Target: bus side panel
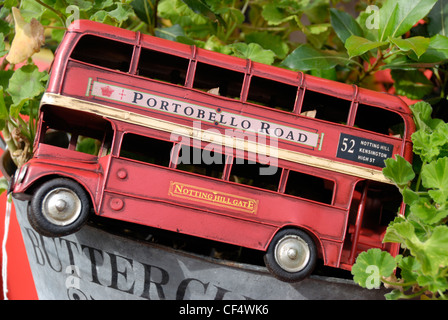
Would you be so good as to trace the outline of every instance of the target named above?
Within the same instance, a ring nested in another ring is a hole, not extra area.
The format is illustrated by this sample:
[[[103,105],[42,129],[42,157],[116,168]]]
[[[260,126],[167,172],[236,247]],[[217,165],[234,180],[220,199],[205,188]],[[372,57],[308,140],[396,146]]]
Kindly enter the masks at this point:
[[[268,246],[267,242],[276,231],[276,227],[264,224],[247,221],[218,214],[201,209],[158,200],[149,200],[115,193],[105,192],[105,195],[100,215],[104,217],[131,222],[171,231],[190,235],[240,246],[261,250]]]
[[[320,239],[342,243],[346,225],[346,215],[344,210],[291,197],[280,197],[275,193],[220,180],[208,178],[172,169],[121,159],[113,158],[105,189],[106,196],[99,214],[174,231],[180,230],[187,233],[261,250],[265,250],[276,230],[290,226],[306,229]]]

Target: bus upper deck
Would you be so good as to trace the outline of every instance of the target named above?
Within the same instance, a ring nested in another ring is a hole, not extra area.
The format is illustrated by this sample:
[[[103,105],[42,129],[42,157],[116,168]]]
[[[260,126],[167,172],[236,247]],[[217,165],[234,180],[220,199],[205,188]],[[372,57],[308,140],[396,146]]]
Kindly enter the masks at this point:
[[[229,132],[242,132],[256,139],[263,135],[269,145],[269,140],[275,140],[275,150],[279,158],[387,183],[381,172],[385,159],[398,154],[410,161],[412,156],[411,135],[415,129],[410,111],[406,104],[398,97],[328,80],[211,51],[89,21],[79,21],[77,28],[71,27],[57,52],[48,89],[42,102],[68,107],[73,106],[120,120],[133,121],[137,124],[170,132],[183,128],[186,134],[206,139],[204,131],[220,132],[212,139],[224,141]],[[195,133],[192,127],[195,122],[201,125]]]

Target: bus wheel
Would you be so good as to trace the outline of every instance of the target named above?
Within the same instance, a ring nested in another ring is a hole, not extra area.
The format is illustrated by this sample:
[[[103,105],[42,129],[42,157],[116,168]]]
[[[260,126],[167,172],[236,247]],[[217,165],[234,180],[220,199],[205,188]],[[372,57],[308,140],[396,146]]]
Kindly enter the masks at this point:
[[[308,234],[300,230],[294,229],[285,229],[276,234],[269,246],[264,258],[266,266],[275,277],[283,281],[290,282],[296,282],[302,280],[310,275],[315,266],[317,257],[317,251],[314,242]]]
[[[56,237],[67,235],[78,231],[84,224],[88,218],[90,210],[90,202],[86,192],[79,184],[71,180],[63,178],[59,178],[45,182],[39,186],[33,196],[28,211],[28,220],[35,230],[45,236]]]

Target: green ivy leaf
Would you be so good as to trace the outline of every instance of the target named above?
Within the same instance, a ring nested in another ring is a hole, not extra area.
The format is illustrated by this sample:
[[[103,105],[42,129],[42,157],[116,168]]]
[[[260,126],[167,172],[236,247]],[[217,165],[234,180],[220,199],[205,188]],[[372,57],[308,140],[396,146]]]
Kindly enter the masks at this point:
[[[206,17],[212,21],[218,21],[221,25],[225,27],[226,25],[225,21],[224,20],[220,15],[213,12],[209,6],[205,1],[199,0],[182,0],[194,13],[200,14]]]
[[[295,70],[299,70],[306,71],[316,69],[329,69],[333,68],[337,65],[346,65],[350,63],[350,61],[346,55],[337,52],[331,51],[318,50],[307,44],[303,44],[297,48],[289,55],[285,59],[282,63],[282,65],[291,69]]]
[[[436,159],[440,156],[442,151],[446,150],[448,141],[447,139],[448,129],[448,124],[444,123],[440,123],[434,130],[419,130],[414,133],[411,138],[413,143],[413,148],[414,152],[421,157],[423,161],[428,163]]]
[[[86,11],[90,10],[93,6],[93,4],[91,1],[83,0],[70,0],[66,2],[68,3],[66,4],[71,5],[75,5],[81,10]]]
[[[294,19],[294,15],[289,11],[287,9],[283,8],[277,3],[273,2],[274,3],[269,3],[264,6],[263,8],[262,15],[265,20],[268,21],[268,24],[273,25],[277,25]]]
[[[429,239],[422,244],[418,252],[414,253],[415,256],[421,260],[422,265],[422,269],[425,274],[435,275],[440,268],[444,268],[448,266],[448,227],[445,225],[435,227]]]
[[[245,36],[246,43],[257,43],[265,49],[273,51],[279,59],[284,59],[289,52],[289,48],[286,42],[280,36],[267,32],[251,32]]]
[[[100,147],[97,140],[90,138],[82,138],[78,143],[76,147],[76,151],[82,152],[87,154],[96,155],[97,155]]]
[[[429,20],[427,25],[427,29],[430,36],[439,34],[444,36],[448,36],[448,0],[439,0],[434,6],[428,15]]]
[[[11,9],[13,7],[17,7],[19,5],[19,1],[17,0],[3,0],[5,1],[1,1],[3,6],[9,9]]]
[[[346,40],[345,45],[345,46],[350,57],[351,58],[362,55],[367,52],[371,50],[376,49],[383,46],[388,44],[388,42],[386,41],[372,41],[368,39],[359,36],[353,35]]]
[[[349,13],[332,8],[330,11],[331,24],[336,33],[344,44],[348,38],[353,35],[356,36],[363,37],[364,33],[362,29],[358,23]]]
[[[194,29],[194,33],[200,38],[204,35],[206,36],[214,33],[213,29],[209,27],[210,20],[200,14],[196,13],[180,0],[163,0],[159,2],[157,13],[161,18],[170,20],[173,25],[177,24],[184,28],[185,31],[189,30]]]
[[[428,48],[430,43],[430,39],[420,36],[415,36],[417,37],[412,37],[404,39],[398,38],[393,38],[392,37],[391,42],[395,45],[402,51],[407,52],[411,51],[415,53],[416,54],[418,58],[425,53]]]
[[[419,243],[420,241],[415,232],[415,228],[413,224],[407,220],[397,219],[389,224],[384,241],[391,242],[397,242],[401,243],[405,245],[409,243]]]
[[[2,88],[7,88],[9,83],[10,79],[14,73],[14,70],[0,70],[0,86],[4,87]]]
[[[404,238],[398,233],[395,227],[396,226],[403,223],[404,224],[411,224],[405,218],[401,216],[397,216],[389,225],[386,230],[386,231],[385,235],[383,239],[383,242],[388,243],[402,243],[404,242]],[[412,228],[412,224],[410,227]]]
[[[413,169],[411,164],[400,155],[396,155],[396,159],[390,158],[386,159],[385,162],[386,166],[384,167],[382,171],[385,177],[386,177],[396,184],[402,190],[415,176]]]
[[[414,103],[416,104],[410,106],[410,108],[413,114],[415,123],[416,123],[417,130],[424,130],[433,129],[433,125],[434,125],[432,117],[432,114],[433,110],[430,104],[426,102],[422,101],[420,102]]]
[[[47,9],[35,1],[23,0],[25,1],[21,1],[20,7],[20,11],[25,21],[27,22],[31,21],[32,18],[36,18],[34,19],[39,20]]]
[[[93,3],[93,7],[94,11],[101,10],[105,9],[113,5],[114,4],[114,0],[94,0]],[[60,8],[63,9],[65,8]]]
[[[116,9],[113,10],[108,13],[110,17],[112,17],[116,22],[121,23],[125,21],[134,13],[132,8],[130,5],[124,4],[118,2],[117,5]]]
[[[130,4],[134,10],[134,11],[138,18],[147,24],[152,25],[154,17],[154,13],[156,9],[156,1],[152,0],[133,0]]]
[[[236,43],[229,46],[232,49],[235,56],[270,65],[274,62],[275,53],[270,50],[265,50],[259,45],[255,43],[249,43],[251,44],[243,43]]]
[[[40,72],[35,64],[30,64],[22,67],[14,72],[9,81],[9,86],[6,91],[11,95],[13,103],[10,110],[11,116],[16,117],[18,116],[21,109],[25,102],[38,96],[45,91],[45,83],[48,78],[48,74],[45,72]]]
[[[437,160],[437,161],[429,163],[422,168],[422,182],[424,187],[431,189],[429,193],[433,200],[440,204],[445,203],[448,199],[448,158],[444,157]]]
[[[427,239],[420,240],[412,223],[408,221],[403,221],[401,222],[395,222],[390,224],[387,230],[385,241],[390,239],[395,240],[399,239],[401,241],[392,241],[402,243],[402,246],[409,249],[411,253],[422,266],[422,273],[426,275],[436,275],[439,269],[448,266],[448,226],[439,226],[435,227],[429,237],[426,235]]]
[[[404,187],[403,191],[402,189],[403,202],[409,205],[411,205],[415,202],[419,200],[419,195],[415,192],[407,187]]]
[[[337,76],[337,72],[336,68],[331,68],[333,69],[315,69],[310,71],[310,74],[314,76],[331,80],[336,81],[338,80]]]
[[[398,289],[393,289],[392,291],[386,294],[385,295],[386,300],[399,300],[400,298],[404,298],[408,297],[400,290]]]
[[[411,54],[410,57],[422,65],[426,67],[433,67],[444,62],[448,59],[448,37],[443,35],[434,35],[430,40],[429,45],[425,53],[419,58],[415,57]]]
[[[422,201],[414,202],[410,207],[410,213],[412,214],[413,218],[417,217],[420,221],[426,224],[431,225],[439,223],[443,219],[448,216],[448,210],[444,209],[437,209],[433,204],[428,201],[420,200]]]
[[[211,35],[203,45],[202,47],[205,49],[229,55],[231,55],[233,51],[232,50],[229,46],[225,46],[219,38],[215,37],[217,36]]]
[[[4,120],[8,119],[9,115],[8,109],[7,109],[4,97],[4,91],[3,86],[0,86],[0,120]]]
[[[435,276],[431,275],[422,275],[417,278],[417,283],[421,286],[434,293],[441,292],[443,292],[448,289],[448,280],[446,277],[438,275]]]
[[[6,53],[7,55],[8,51],[5,47],[5,38],[3,34],[4,33],[0,33],[0,57],[3,57]]]
[[[9,182],[6,178],[2,176],[1,178],[0,176],[0,194],[1,194],[7,190],[8,190]]]
[[[416,100],[422,99],[426,96],[431,93],[434,87],[433,83],[424,75],[422,71],[418,70],[405,70],[395,69],[391,71],[391,75],[394,81],[394,86],[396,90],[396,94],[407,97],[411,99]]]
[[[159,28],[155,30],[155,34],[156,36],[161,38],[166,39],[173,41],[177,41],[179,36],[180,37],[185,37],[185,34],[183,28],[179,25],[173,25],[173,26],[165,28]]]
[[[398,38],[410,30],[416,23],[427,15],[436,3],[438,0],[387,0],[384,4],[379,13],[380,19],[379,37],[378,41],[386,41],[389,37],[394,38]]]
[[[353,266],[351,272],[354,277],[354,281],[364,288],[372,289],[373,288],[379,288],[381,278],[390,276],[397,266],[395,259],[387,252],[376,248],[375,249],[371,249],[358,255],[356,262]]]
[[[99,22],[107,24],[113,25],[115,24],[114,20],[110,17],[107,11],[103,10],[99,10],[92,15],[90,16],[90,20]]]
[[[404,258],[400,261],[398,265],[401,271],[401,278],[407,283],[411,283],[417,281],[418,274],[417,271],[421,268],[421,264],[413,257],[409,256]]]

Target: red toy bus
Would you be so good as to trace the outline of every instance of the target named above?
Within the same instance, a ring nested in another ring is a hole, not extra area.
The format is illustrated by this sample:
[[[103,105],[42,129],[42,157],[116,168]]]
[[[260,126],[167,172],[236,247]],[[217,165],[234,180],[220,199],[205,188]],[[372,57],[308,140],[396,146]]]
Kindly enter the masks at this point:
[[[29,222],[39,233],[50,237],[67,235],[80,229],[92,211],[101,216],[209,239],[265,252],[265,264],[275,276],[284,281],[299,281],[312,272],[317,259],[322,259],[325,265],[350,270],[358,253],[371,248],[381,248],[396,255],[399,246],[381,243],[386,227],[399,210],[404,211],[399,191],[383,175],[384,160],[398,154],[410,161],[412,156],[411,135],[415,129],[409,108],[397,97],[246,60],[90,21],[78,21],[78,28],[70,27],[56,53],[47,90],[42,99],[34,156],[14,177],[13,193],[16,198],[29,200]],[[84,141],[90,141],[93,150],[86,153],[82,146]]]

